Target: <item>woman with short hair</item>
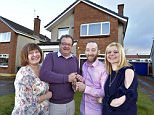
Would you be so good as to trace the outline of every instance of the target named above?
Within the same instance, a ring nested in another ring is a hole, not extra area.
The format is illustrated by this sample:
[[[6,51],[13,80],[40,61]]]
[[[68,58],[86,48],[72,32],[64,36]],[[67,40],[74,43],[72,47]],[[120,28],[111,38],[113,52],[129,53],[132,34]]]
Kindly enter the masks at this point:
[[[48,99],[51,98],[52,94],[52,93],[48,91],[49,87],[48,84],[40,80],[39,76],[40,64],[42,61],[42,52],[38,45],[37,45],[33,43],[28,43],[22,48],[21,53],[21,63],[22,67],[19,70],[16,75],[16,78],[14,83],[15,89],[15,104],[14,108],[12,112],[12,115],[47,115],[49,114],[48,105]]]

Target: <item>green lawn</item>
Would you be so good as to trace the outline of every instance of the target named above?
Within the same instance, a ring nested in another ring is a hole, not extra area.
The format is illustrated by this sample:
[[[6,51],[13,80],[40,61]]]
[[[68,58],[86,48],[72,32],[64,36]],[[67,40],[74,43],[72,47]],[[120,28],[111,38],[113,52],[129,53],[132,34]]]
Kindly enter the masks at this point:
[[[144,94],[139,91],[138,95],[138,97],[139,95],[137,104],[138,106],[138,115],[154,115],[154,102],[153,102]]]
[[[11,115],[12,110],[14,105],[14,94],[9,95],[5,96],[0,96],[0,115]]]
[[[137,105],[138,103],[138,115],[153,115],[154,111],[154,103],[152,101],[151,102],[147,96],[139,91],[139,96],[138,101]],[[14,94],[10,94],[12,95],[2,96],[0,96],[0,115],[10,115],[13,108],[14,102]],[[75,115],[79,115],[79,109],[81,97],[82,96],[81,93],[76,93],[75,98],[76,107],[76,111]]]

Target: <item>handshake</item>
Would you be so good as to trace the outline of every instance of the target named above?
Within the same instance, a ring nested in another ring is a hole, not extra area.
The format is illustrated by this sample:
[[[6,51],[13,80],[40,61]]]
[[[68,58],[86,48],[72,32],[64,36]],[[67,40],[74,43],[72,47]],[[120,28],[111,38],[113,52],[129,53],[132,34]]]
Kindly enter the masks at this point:
[[[84,85],[84,80],[82,76],[76,73],[72,73],[68,75],[68,81],[72,83],[72,87],[74,91],[84,92],[84,91],[86,87],[85,83]]]

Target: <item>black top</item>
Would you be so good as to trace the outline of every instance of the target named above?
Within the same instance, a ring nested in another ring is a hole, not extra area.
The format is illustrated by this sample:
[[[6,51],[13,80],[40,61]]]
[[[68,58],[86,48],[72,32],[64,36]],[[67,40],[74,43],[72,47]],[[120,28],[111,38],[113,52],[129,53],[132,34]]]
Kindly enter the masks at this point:
[[[131,85],[128,89],[126,89],[124,84],[125,76],[125,71],[126,69],[130,69],[134,70],[132,66],[127,66],[122,68],[116,72],[114,71],[112,71],[111,75],[109,75],[107,80],[105,84],[104,91],[105,89],[105,96],[103,100],[103,108],[102,115],[137,115],[137,108],[136,104],[137,100],[137,88],[138,84],[136,74],[134,77],[133,81]],[[110,106],[111,101],[116,98],[123,96],[124,95],[126,95],[126,99],[124,103],[118,107],[114,107]]]

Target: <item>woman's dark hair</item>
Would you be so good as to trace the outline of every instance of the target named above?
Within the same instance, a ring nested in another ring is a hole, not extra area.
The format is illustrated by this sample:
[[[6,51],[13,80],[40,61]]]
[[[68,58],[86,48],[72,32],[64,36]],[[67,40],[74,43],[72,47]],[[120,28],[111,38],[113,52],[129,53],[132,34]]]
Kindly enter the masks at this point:
[[[29,64],[28,57],[29,52],[33,50],[38,50],[40,52],[41,56],[40,62],[39,63],[43,62],[42,61],[42,51],[38,45],[34,43],[29,43],[27,44],[22,48],[21,53],[21,66],[25,66]]]

